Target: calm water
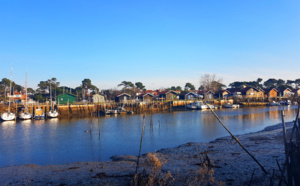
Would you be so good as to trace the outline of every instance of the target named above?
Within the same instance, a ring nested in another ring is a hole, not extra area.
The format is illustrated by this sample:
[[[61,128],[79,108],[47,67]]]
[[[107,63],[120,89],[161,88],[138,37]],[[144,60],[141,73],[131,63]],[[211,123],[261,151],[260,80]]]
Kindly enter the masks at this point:
[[[43,121],[21,121],[16,123],[6,122],[0,123],[0,167],[15,165],[30,164],[44,165],[51,164],[59,164],[83,161],[102,161],[109,160],[109,156],[120,154],[127,154],[136,155],[138,154],[143,122],[143,115],[133,115],[131,116],[103,117],[99,119],[84,119],[62,120],[54,119]],[[162,148],[174,147],[189,142],[208,142],[220,137],[229,135],[224,128],[219,124],[210,111],[180,111],[182,112],[163,113],[150,115],[146,115],[146,122],[142,153],[158,150]],[[216,113],[227,126],[233,134],[242,134],[261,130],[267,126],[273,125],[281,122],[280,110],[284,107],[266,107],[264,108],[256,108],[226,109],[216,110]],[[285,107],[286,113],[286,121],[292,121],[296,114],[296,106]]]

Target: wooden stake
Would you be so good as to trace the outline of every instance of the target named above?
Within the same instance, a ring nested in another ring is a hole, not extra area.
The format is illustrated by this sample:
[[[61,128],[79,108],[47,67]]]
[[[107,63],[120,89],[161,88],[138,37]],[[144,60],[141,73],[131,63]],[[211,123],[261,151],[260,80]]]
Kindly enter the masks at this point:
[[[240,146],[255,162],[259,165],[265,174],[269,174],[268,173],[264,168],[252,154],[239,142],[238,138],[235,137],[230,131],[223,123],[220,119],[212,109],[207,103],[204,99],[204,102],[209,108],[216,118],[218,120],[231,136]]]
[[[140,143],[139,153],[137,161],[136,171],[136,175],[138,170],[139,164],[140,155],[141,151],[143,138],[145,126],[145,115],[144,113],[143,120],[143,125],[141,138]]]

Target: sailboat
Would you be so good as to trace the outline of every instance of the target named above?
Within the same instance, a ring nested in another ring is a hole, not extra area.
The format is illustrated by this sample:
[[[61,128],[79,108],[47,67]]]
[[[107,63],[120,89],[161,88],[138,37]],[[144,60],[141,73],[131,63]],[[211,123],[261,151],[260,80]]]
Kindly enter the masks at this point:
[[[50,76],[50,101],[51,107],[50,105],[50,110],[51,111],[47,112],[47,116],[50,118],[54,118],[58,117],[58,113],[56,109],[54,109],[54,107],[52,99],[52,93],[51,89],[52,81]]]
[[[26,74],[25,89],[25,109],[20,112],[18,116],[19,118],[20,119],[25,120],[30,119],[32,118],[32,114],[28,111],[27,102],[27,72]]]
[[[9,96],[10,94],[9,101],[9,105],[8,110],[1,114],[1,119],[5,121],[10,121],[15,119],[15,115],[14,113],[10,111],[10,101],[11,93],[11,89],[12,81],[11,83],[12,79],[12,67],[11,70],[11,76],[10,83]]]

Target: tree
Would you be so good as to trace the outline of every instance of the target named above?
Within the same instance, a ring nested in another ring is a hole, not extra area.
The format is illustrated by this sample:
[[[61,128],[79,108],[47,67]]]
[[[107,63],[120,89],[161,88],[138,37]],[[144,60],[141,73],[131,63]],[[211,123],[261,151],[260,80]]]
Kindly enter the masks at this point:
[[[84,88],[87,86],[87,88],[91,90],[95,93],[95,92],[99,92],[99,90],[96,86],[92,85],[91,80],[86,78],[86,80],[85,78],[82,82],[83,89]]]
[[[128,81],[123,81],[117,86],[123,86],[123,89],[133,88],[134,86],[134,84],[132,82]]]
[[[146,87],[142,84],[144,83],[138,82],[136,82],[135,85],[138,89],[142,90]]]
[[[296,88],[300,87],[300,78],[298,79],[296,79],[294,83],[295,83],[296,87]]]
[[[232,88],[241,88],[245,83],[244,82],[240,82],[236,81],[237,82],[234,82],[228,85]]]
[[[187,90],[195,90],[195,86],[188,82],[187,84],[186,82],[184,89]]]
[[[216,78],[218,77],[214,74],[210,75],[212,74],[203,74],[205,75],[201,76],[200,81],[200,86],[202,86],[204,91],[208,91],[210,90],[215,92],[219,90],[220,90],[221,87],[226,86],[222,84],[222,78]]]
[[[273,78],[272,78],[268,79],[268,80],[264,82],[264,86],[267,88],[276,88],[277,80]]]
[[[34,89],[30,88],[27,88],[27,93],[30,94],[35,94],[35,93]]]
[[[33,98],[34,100],[39,102],[43,102],[47,99],[41,95],[43,94],[35,94]]]

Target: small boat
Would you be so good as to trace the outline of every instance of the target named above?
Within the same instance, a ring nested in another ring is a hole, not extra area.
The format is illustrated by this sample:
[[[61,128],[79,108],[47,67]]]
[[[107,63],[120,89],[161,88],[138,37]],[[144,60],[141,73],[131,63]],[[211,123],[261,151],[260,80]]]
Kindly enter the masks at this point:
[[[284,101],[280,101],[280,104],[283,105],[287,105],[287,106],[291,105],[291,101],[290,100],[286,100]]]
[[[9,98],[9,103],[8,110],[1,114],[1,119],[4,121],[8,121],[15,120],[15,113],[11,112],[10,109],[10,96]],[[11,67],[11,72],[10,87],[9,92],[11,92],[12,80],[11,82],[12,76],[12,69]]]
[[[198,101],[194,103],[197,105],[197,109],[204,110],[204,109],[207,109],[209,108],[207,104],[204,104],[202,101]],[[210,106],[211,106],[211,105]],[[211,107],[212,108],[212,107]]]
[[[32,118],[32,114],[29,112],[25,111],[21,111],[18,115],[18,118],[22,120],[32,119],[30,118]]]
[[[58,112],[56,110],[52,110],[52,109],[47,113],[47,117],[51,118],[55,118],[58,117]]]
[[[197,104],[195,103],[191,103],[187,105],[186,108],[189,109],[194,110],[198,109]]]
[[[39,120],[46,118],[45,117],[45,115],[43,109],[39,108],[36,108],[34,116],[34,119]]]
[[[239,104],[236,104],[226,103],[222,106],[225,108],[239,108]]]
[[[21,112],[18,114],[18,118],[22,120],[25,120],[33,118],[32,117],[32,115],[29,111],[28,113],[27,102],[27,72],[26,74],[25,89],[25,108],[23,108]]]
[[[54,107],[52,99],[52,94],[51,87],[52,83],[51,76],[50,77],[50,86],[49,84],[50,88],[50,95],[51,105],[50,110],[51,111],[47,112],[47,117],[51,118],[55,118],[58,117],[58,113],[56,109],[53,109]]]
[[[1,114],[1,119],[4,121],[10,121],[15,119],[15,114],[12,112],[7,111]]]
[[[119,113],[117,112],[119,111],[115,110],[110,109],[112,110],[108,109],[105,111],[106,116],[107,115],[116,115]]]
[[[280,106],[280,103],[276,102],[277,101],[273,101],[268,104],[270,106]]]

